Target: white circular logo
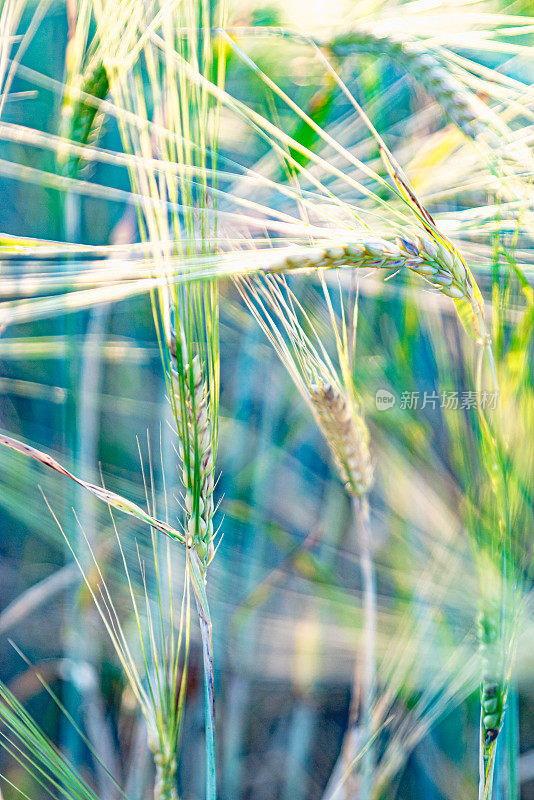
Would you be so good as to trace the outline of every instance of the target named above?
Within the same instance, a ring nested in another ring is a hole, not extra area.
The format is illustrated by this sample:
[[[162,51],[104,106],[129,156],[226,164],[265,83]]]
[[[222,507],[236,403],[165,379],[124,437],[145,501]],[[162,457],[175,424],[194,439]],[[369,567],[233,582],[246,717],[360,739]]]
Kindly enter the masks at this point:
[[[379,389],[376,393],[375,398],[375,402],[377,410],[382,411],[387,410],[391,408],[395,405],[396,401],[395,395],[389,391],[385,389]]]

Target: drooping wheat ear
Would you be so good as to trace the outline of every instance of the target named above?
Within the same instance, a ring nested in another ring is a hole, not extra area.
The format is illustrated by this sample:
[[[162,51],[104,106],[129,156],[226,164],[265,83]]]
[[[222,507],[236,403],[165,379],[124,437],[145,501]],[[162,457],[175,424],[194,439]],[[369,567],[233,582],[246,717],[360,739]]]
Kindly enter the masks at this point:
[[[481,691],[481,728],[484,757],[488,757],[492,743],[496,740],[501,727],[504,709],[505,688],[503,684],[503,669],[499,645],[499,631],[500,617],[499,608],[497,603],[486,602],[478,617],[477,632],[482,672]]]
[[[89,101],[88,96],[101,100],[105,99],[109,91],[109,80],[107,72],[102,62],[98,61],[91,65],[81,79],[80,92],[74,92],[67,87],[61,112],[62,116],[62,123],[61,128],[63,136],[73,142],[85,145],[89,143],[92,137],[98,136],[98,132],[103,116],[98,109],[98,104]],[[72,155],[67,150],[58,152],[58,161],[67,177],[75,177],[81,166],[81,159]]]
[[[373,472],[369,449],[369,433],[363,417],[353,411],[351,404],[334,385],[322,383],[318,385],[312,385],[309,390],[311,406],[319,426],[328,444],[340,476],[348,492],[355,497],[363,497],[370,489],[373,478]]]
[[[489,120],[488,110],[482,101],[448,70],[420,43],[408,40],[396,34],[383,34],[367,29],[360,29],[341,36],[329,44],[329,48],[334,55],[339,56],[356,51],[387,56],[401,63],[440,105],[444,111],[466,136],[474,139],[480,134],[488,130]]]
[[[329,246],[303,248],[277,261],[275,250],[272,263],[264,270],[272,273],[290,271],[296,269],[325,269],[342,267],[377,268],[396,270],[404,268],[409,269],[422,277],[445,295],[455,299],[464,299],[470,302],[475,300],[474,284],[468,269],[456,250],[451,246],[446,246],[436,239],[428,237],[418,237],[415,241],[400,237],[394,242],[381,238]]]
[[[214,465],[211,427],[208,410],[208,391],[207,384],[203,377],[199,356],[195,355],[190,364],[185,365],[185,397],[180,402],[179,391],[178,374],[176,362],[176,339],[172,335],[169,348],[173,359],[173,374],[177,394],[175,406],[177,410],[179,426],[179,453],[183,468],[183,482],[186,492],[184,500],[187,514],[187,545],[194,548],[205,572],[214,554],[214,529],[213,525],[214,507],[213,497],[214,487]],[[182,419],[182,410],[185,406],[186,419]]]

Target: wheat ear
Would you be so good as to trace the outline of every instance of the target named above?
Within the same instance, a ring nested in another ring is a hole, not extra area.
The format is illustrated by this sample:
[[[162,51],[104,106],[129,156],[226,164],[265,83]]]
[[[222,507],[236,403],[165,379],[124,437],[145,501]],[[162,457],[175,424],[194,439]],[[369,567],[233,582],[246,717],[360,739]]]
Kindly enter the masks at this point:
[[[434,56],[421,44],[396,34],[381,34],[368,30],[360,29],[338,37],[327,46],[335,56],[339,56],[357,50],[372,54],[385,55],[401,63],[439,104],[447,115],[468,138],[475,139],[487,130],[490,122],[486,106]]]
[[[372,483],[373,473],[369,450],[369,436],[366,424],[361,416],[353,411],[351,404],[333,384],[330,383],[310,386],[310,403],[318,424],[327,442],[339,474],[349,494],[356,498],[362,498],[369,490]]]
[[[434,287],[449,297],[456,299],[465,299],[471,302],[475,299],[474,285],[468,269],[454,248],[445,245],[430,237],[418,237],[414,240],[398,237],[395,242],[380,238],[300,249],[277,260],[275,250],[271,263],[262,271],[272,273],[284,272],[299,269],[326,269],[342,267],[379,268],[392,270],[409,269],[423,278]]]
[[[109,80],[107,72],[102,62],[98,62],[90,66],[83,76],[79,94],[75,94],[67,87],[61,112],[62,118],[61,128],[63,136],[73,142],[85,145],[89,143],[92,137],[97,138],[99,129],[103,116],[99,111],[97,105],[87,101],[87,95],[103,101],[109,92]],[[71,155],[68,150],[58,152],[58,161],[67,177],[76,177],[81,165],[81,158]]]
[[[214,554],[214,529],[213,525],[214,507],[213,497],[214,487],[214,467],[211,428],[208,412],[208,391],[206,382],[203,378],[199,356],[195,355],[190,363],[185,366],[184,396],[180,403],[179,390],[176,386],[175,406],[179,425],[179,453],[183,468],[183,483],[186,491],[184,500],[187,517],[186,531],[187,545],[195,549],[204,573]],[[176,339],[172,335],[169,349],[173,360],[173,377],[176,385],[179,382],[176,361]],[[200,489],[195,491],[195,483]],[[194,479],[198,476],[198,482]]]

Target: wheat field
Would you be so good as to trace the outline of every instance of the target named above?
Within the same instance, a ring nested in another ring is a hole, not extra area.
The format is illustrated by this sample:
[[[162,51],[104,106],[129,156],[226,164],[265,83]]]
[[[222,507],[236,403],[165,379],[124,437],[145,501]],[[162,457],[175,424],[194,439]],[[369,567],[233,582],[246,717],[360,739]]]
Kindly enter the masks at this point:
[[[524,800],[534,799],[534,606],[532,593],[534,526],[534,152],[534,17],[524,0],[390,0],[309,0],[0,0],[0,798],[38,800]]]

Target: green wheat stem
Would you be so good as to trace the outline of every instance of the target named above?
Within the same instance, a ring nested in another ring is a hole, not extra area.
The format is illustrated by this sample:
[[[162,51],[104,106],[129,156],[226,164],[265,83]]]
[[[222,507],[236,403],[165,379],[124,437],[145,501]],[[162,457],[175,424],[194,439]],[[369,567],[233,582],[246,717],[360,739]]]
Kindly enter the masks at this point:
[[[214,683],[214,669],[212,623],[205,586],[205,571],[194,546],[187,546],[187,561],[197,608],[202,642],[205,700],[205,740],[206,762],[206,800],[216,800],[216,764],[215,741],[215,706]]]
[[[485,409],[478,408],[483,432],[490,445],[490,462],[487,466],[499,516],[499,545],[501,549],[501,594],[499,608],[492,608],[492,601],[483,600],[479,620],[479,648],[483,671],[481,684],[480,745],[480,759],[479,796],[480,800],[492,799],[497,747],[505,713],[507,689],[509,677],[505,673],[503,649],[507,632],[507,600],[508,574],[511,562],[511,524],[506,471],[499,461],[499,450],[503,432],[501,399],[494,355],[490,337],[485,334],[479,355],[476,383],[477,391],[480,395],[482,388],[484,358],[488,364],[491,388],[497,395],[497,406],[493,428]],[[481,593],[485,593],[485,578],[481,577]],[[493,673],[492,666],[494,662],[498,665]],[[491,739],[494,729],[497,733]]]
[[[373,745],[373,725],[372,716],[376,695],[376,645],[377,623],[376,578],[372,547],[371,531],[369,521],[369,505],[367,496],[352,498],[352,504],[359,549],[361,574],[363,591],[363,608],[364,622],[362,636],[364,650],[362,662],[361,683],[360,718],[364,736],[361,769],[361,800],[370,800],[372,795],[375,760],[375,753]]]
[[[216,800],[216,769],[215,746],[215,708],[212,627],[211,618],[207,617],[197,605],[198,610],[202,641],[204,672],[205,702],[205,737],[206,759],[206,800]]]

